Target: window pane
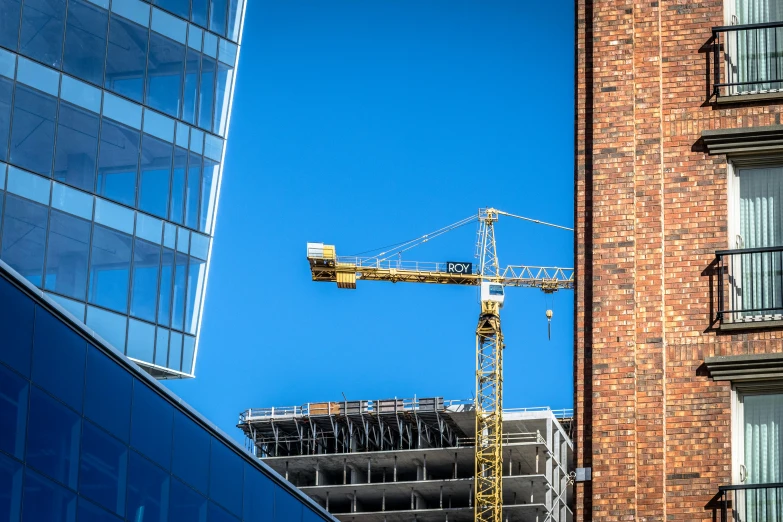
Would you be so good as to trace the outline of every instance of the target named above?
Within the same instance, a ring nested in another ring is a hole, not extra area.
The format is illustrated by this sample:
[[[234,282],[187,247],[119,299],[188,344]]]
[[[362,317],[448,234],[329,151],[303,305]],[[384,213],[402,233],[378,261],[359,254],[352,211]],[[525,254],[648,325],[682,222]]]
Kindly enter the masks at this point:
[[[78,522],[120,522],[119,518],[100,507],[82,498],[80,498],[78,502]]]
[[[220,504],[234,514],[241,515],[242,509],[243,487],[243,460],[223,443],[213,438],[211,447],[210,476],[210,498]]]
[[[135,206],[136,192],[136,180],[139,158],[139,151],[140,133],[132,128],[113,122],[104,119],[101,134],[98,167],[97,193],[106,197],[131,206]]]
[[[24,0],[23,13],[21,31],[20,52],[57,69],[61,66],[62,45],[66,4],[65,0]]]
[[[207,495],[209,483],[209,474],[210,436],[207,432],[182,413],[176,412],[174,423],[174,441],[172,468],[174,474],[201,492]]]
[[[80,416],[36,387],[32,387],[31,391],[27,438],[27,464],[74,490],[77,485],[79,446],[81,423]]]
[[[228,38],[236,42],[239,38],[240,24],[242,16],[243,4],[243,0],[229,0],[229,7],[228,32],[227,34]]]
[[[163,470],[135,452],[131,450],[130,455],[128,482],[127,519],[136,522],[166,522],[167,517],[169,494],[169,474]],[[171,521],[176,522],[177,518]]]
[[[230,514],[222,508],[213,502],[209,502],[209,522],[238,522],[238,519]]]
[[[151,107],[161,111],[174,117],[178,117],[180,113],[180,96],[185,64],[185,46],[156,33],[152,32],[150,36],[150,46],[147,67],[147,104]]]
[[[275,513],[274,522],[300,522],[302,517],[303,508],[303,504],[292,495],[278,486],[275,486]]]
[[[131,375],[99,350],[91,346],[88,349],[86,379],[86,387],[84,411],[86,416],[125,442],[129,440],[132,381]]]
[[[209,29],[214,32],[222,36],[226,36],[226,27],[227,5],[226,0],[210,0],[210,20]]]
[[[131,311],[132,315],[151,322],[155,321],[158,292],[158,275],[160,266],[161,250],[160,246],[137,239],[135,241]]]
[[[11,138],[10,161],[14,164],[25,169],[47,176],[51,176],[54,141],[54,124],[56,113],[56,98],[17,84],[14,102],[14,111]]]
[[[173,292],[172,317],[172,328],[179,330],[184,330],[184,317],[186,290],[187,281],[186,276],[188,261],[188,256],[177,252],[175,260],[175,266]]]
[[[0,0],[0,46],[16,50],[18,41],[21,5],[20,0]]]
[[[215,83],[215,62],[216,61],[202,54],[200,81],[199,104],[199,113],[198,126],[207,130],[211,130]]]
[[[189,18],[190,10],[189,0],[154,0],[152,3],[187,20]]]
[[[82,412],[82,402],[87,342],[83,338],[61,321],[40,307],[36,307],[32,375],[32,381],[44,388],[79,412]]]
[[[30,377],[31,357],[31,352],[33,337],[34,313],[35,309],[34,304],[29,298],[5,279],[0,276],[0,303],[6,304],[3,311],[0,315],[0,330],[3,340],[0,344],[0,360],[27,377]]]
[[[174,268],[174,251],[164,248],[162,258],[160,292],[158,314],[158,323],[166,326],[170,325],[172,287]]]
[[[83,301],[86,295],[89,248],[91,226],[90,222],[52,209],[50,224],[46,268],[45,289]]]
[[[170,506],[169,521],[207,522],[207,499],[176,479],[172,479],[171,488]]]
[[[95,172],[97,160],[99,123],[98,115],[65,102],[61,102],[58,121],[57,140],[55,158],[54,179],[91,192],[95,190]]]
[[[206,262],[191,257],[188,274],[188,278],[186,318],[186,331],[195,335],[200,312],[203,293],[203,288],[206,269]]]
[[[87,421],[84,424],[82,450],[79,479],[79,493],[111,511],[123,515],[125,511],[125,500],[127,461],[127,446]]]
[[[0,161],[8,161],[8,142],[10,135],[11,111],[13,88],[13,82],[7,78],[0,77]],[[0,13],[0,26],[2,23],[2,13]],[[0,0],[1,4],[5,0]],[[0,29],[0,39],[2,33]]]
[[[148,38],[148,29],[112,14],[110,22],[108,54],[106,64],[105,87],[134,100],[141,103],[143,99],[144,73],[146,62]]]
[[[5,456],[0,453],[0,520],[4,522],[16,522],[19,520],[22,495],[22,465]]]
[[[187,152],[183,149],[177,147],[174,154],[174,164],[172,180],[170,212],[170,220],[178,224],[183,224],[184,210],[184,202]]]
[[[0,449],[22,460],[24,456],[24,445],[27,410],[27,400],[29,389],[28,382],[10,370],[0,365],[0,427]],[[0,508],[0,516],[2,513],[2,508]]]
[[[244,505],[243,516],[245,522],[271,522],[273,519],[274,503],[274,485],[270,479],[252,465],[245,463],[244,490]]]
[[[76,522],[76,495],[27,468],[25,472],[24,495],[23,511],[25,521]]]
[[[183,334],[172,331],[170,335],[168,361],[164,364],[169,368],[177,371],[181,371],[182,350]]]
[[[92,303],[121,312],[127,312],[128,289],[131,258],[131,236],[96,225],[94,231],[90,272],[89,300]]]
[[[168,357],[169,335],[169,330],[162,328],[158,328],[156,334],[156,342],[154,364],[163,367],[167,366]]]
[[[182,371],[188,374],[193,374],[193,362],[195,347],[195,338],[190,336],[185,336],[184,339],[183,346]]]
[[[2,239],[2,259],[23,276],[37,286],[41,287],[48,213],[46,207],[9,194],[6,198],[6,203]]]
[[[204,163],[201,194],[200,224],[199,229],[209,234],[212,234],[213,219],[219,171],[219,163],[205,158]]]
[[[172,437],[173,407],[148,387],[139,381],[135,381],[133,396],[131,445],[162,466],[166,469],[170,469]]]
[[[198,228],[198,210],[199,196],[201,189],[202,159],[201,156],[191,153],[189,161],[187,182],[185,196],[185,225],[194,229]]]
[[[207,27],[207,22],[208,0],[192,0],[191,3],[192,12],[191,15],[191,19],[194,23],[199,25],[203,27]]]
[[[187,53],[185,79],[184,87],[182,119],[191,124],[196,124],[196,115],[198,87],[200,60],[200,53],[188,48]]]
[[[170,144],[144,133],[141,160],[141,167],[139,205],[140,209],[163,218],[167,218],[169,195],[169,186],[170,182],[173,146]]]
[[[68,10],[63,70],[84,80],[102,86],[105,59],[108,18],[108,12],[84,0],[69,0],[68,5]]]
[[[143,361],[151,362],[153,358],[155,342],[155,326],[131,319],[130,318],[128,327],[127,356]]]
[[[230,98],[230,91],[234,69],[222,63],[218,63],[215,114],[214,112],[214,132],[222,136],[225,134]]]
[[[127,321],[126,316],[115,313],[93,306],[88,306],[87,311],[86,324],[91,328],[100,336],[117,350],[123,352],[125,348]]]

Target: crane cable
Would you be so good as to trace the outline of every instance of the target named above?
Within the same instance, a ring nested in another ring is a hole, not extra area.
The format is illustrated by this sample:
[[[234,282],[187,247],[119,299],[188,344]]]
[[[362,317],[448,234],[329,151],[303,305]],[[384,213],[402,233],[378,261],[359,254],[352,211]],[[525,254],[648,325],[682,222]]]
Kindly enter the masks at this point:
[[[567,227],[542,221],[517,215],[502,211],[498,210],[497,212],[498,214],[523,220],[552,227],[570,231],[574,232],[574,229]]]

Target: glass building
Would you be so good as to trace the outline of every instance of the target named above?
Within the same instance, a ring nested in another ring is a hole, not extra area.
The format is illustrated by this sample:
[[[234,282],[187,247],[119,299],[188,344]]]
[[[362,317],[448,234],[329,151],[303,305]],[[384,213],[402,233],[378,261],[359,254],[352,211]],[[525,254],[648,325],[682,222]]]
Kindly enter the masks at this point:
[[[0,522],[312,522],[337,520],[265,465],[254,458],[110,345],[93,336],[92,332],[32,284],[14,273],[0,260],[0,445]]]
[[[197,344],[216,211],[244,9],[243,0],[150,0],[153,5],[137,0],[0,0],[0,258],[91,328],[158,378],[188,377],[194,373]]]

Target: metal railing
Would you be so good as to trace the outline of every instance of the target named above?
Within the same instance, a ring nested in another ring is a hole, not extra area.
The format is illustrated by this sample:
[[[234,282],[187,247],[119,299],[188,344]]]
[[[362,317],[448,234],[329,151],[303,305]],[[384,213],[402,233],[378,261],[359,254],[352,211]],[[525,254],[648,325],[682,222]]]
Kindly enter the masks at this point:
[[[721,522],[777,522],[783,520],[783,483],[771,483],[767,484],[730,485],[719,487],[718,502]]]
[[[749,323],[777,320],[783,320],[783,247],[766,247],[759,248],[716,251],[716,260],[717,304],[716,317],[722,324]]]
[[[721,26],[712,28],[713,41],[712,54],[713,94],[717,97],[783,91],[783,22],[770,22],[767,23]]]

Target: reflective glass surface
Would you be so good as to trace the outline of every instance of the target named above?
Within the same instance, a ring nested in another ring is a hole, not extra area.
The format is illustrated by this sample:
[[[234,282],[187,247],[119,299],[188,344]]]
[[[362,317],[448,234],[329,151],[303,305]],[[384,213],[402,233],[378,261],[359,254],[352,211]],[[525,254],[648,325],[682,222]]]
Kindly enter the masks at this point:
[[[10,521],[15,522],[19,520],[21,510],[22,488],[22,481],[23,468],[20,463],[0,453],[0,518],[3,522]]]
[[[108,22],[109,12],[85,0],[69,0],[68,5],[66,38],[63,56],[63,71],[96,85],[102,85],[106,48]]]
[[[14,349],[0,349],[0,362],[4,363],[26,377],[30,375],[33,335],[34,315],[35,309],[33,303],[25,297],[5,279],[0,278],[0,302],[8,304],[0,315],[0,332],[3,332],[3,343]]]
[[[104,120],[101,131],[100,150],[98,161],[97,193],[107,198],[129,206],[134,206],[136,199],[136,180],[139,161],[140,133],[136,130],[124,125],[106,120]]]
[[[169,516],[170,520],[187,520],[193,522],[207,522],[207,499],[186,485],[175,478],[171,484],[170,507]]]
[[[17,84],[14,101],[14,108],[9,161],[21,168],[47,176],[51,175],[54,143],[55,120],[57,104],[57,99],[40,91]]]
[[[0,76],[0,161],[8,161],[8,142],[10,134],[10,129],[12,108],[13,82],[6,78]],[[2,24],[2,16],[0,13],[0,24]],[[1,3],[6,0],[0,0]]]
[[[148,29],[112,13],[110,19],[109,38],[104,87],[138,102],[142,102],[148,40]]]
[[[168,473],[135,451],[131,451],[130,456],[128,476],[127,508],[126,515],[129,520],[149,522],[163,522],[167,521],[170,477]]]
[[[10,194],[6,196],[2,234],[2,249],[0,257],[13,268],[37,286],[41,286],[48,216],[47,207]]]
[[[25,521],[28,520],[54,522],[76,522],[76,505],[77,497],[73,492],[27,468],[25,472],[23,497],[24,501],[23,508]]]
[[[79,445],[82,419],[77,413],[38,388],[34,386],[31,391],[26,450],[26,463],[40,472],[74,490],[77,486]]]
[[[185,46],[152,31],[150,38],[150,44],[147,68],[147,104],[151,107],[174,117],[179,116],[180,112],[182,83],[185,70]]]
[[[171,144],[144,133],[142,149],[139,188],[139,208],[151,214],[164,218],[168,217],[168,208],[173,148]]]
[[[0,47],[4,47],[15,50],[17,47],[19,33],[21,2],[18,0],[0,0]]]
[[[61,61],[64,30],[64,23],[66,12],[66,0],[25,0],[23,6],[20,45],[20,52],[25,55],[52,67],[59,68]]]
[[[131,445],[158,464],[166,469],[170,469],[171,459],[171,447],[173,423],[173,408],[147,386],[135,380],[133,393]]]
[[[130,429],[130,415],[132,384],[132,378],[113,361],[94,347],[90,347],[88,351],[86,371],[86,380],[84,410],[85,416],[96,423],[121,440],[127,443],[129,439]]]
[[[29,387],[27,380],[0,365],[0,424],[3,428],[0,432],[0,450],[14,456],[19,459],[23,459]]]
[[[61,102],[60,106],[57,130],[57,142],[55,156],[54,179],[90,192],[94,190],[98,148],[98,142],[100,119],[97,114],[65,102]]]
[[[172,472],[179,478],[205,495],[209,492],[210,460],[210,447],[211,437],[186,416],[180,413],[175,413],[174,426],[174,437],[177,442],[173,448]]]
[[[210,498],[235,515],[241,515],[242,511],[243,485],[243,462],[238,456],[219,441],[213,440],[211,445]]]
[[[132,241],[130,236],[108,228],[95,225],[92,246],[92,253],[89,277],[89,302],[120,312],[126,312],[128,305],[128,295]]]
[[[90,422],[85,420],[83,427],[82,444],[79,478],[79,489],[81,494],[112,512],[119,514],[125,514],[125,500],[128,447]]]
[[[45,288],[64,296],[84,301],[87,284],[89,249],[91,227],[90,222],[53,209],[50,219],[46,267]]]
[[[137,239],[136,238],[134,252],[133,277],[133,288],[131,302],[131,315],[150,322],[155,322],[156,308],[158,296],[158,274],[160,262],[161,246]]]

